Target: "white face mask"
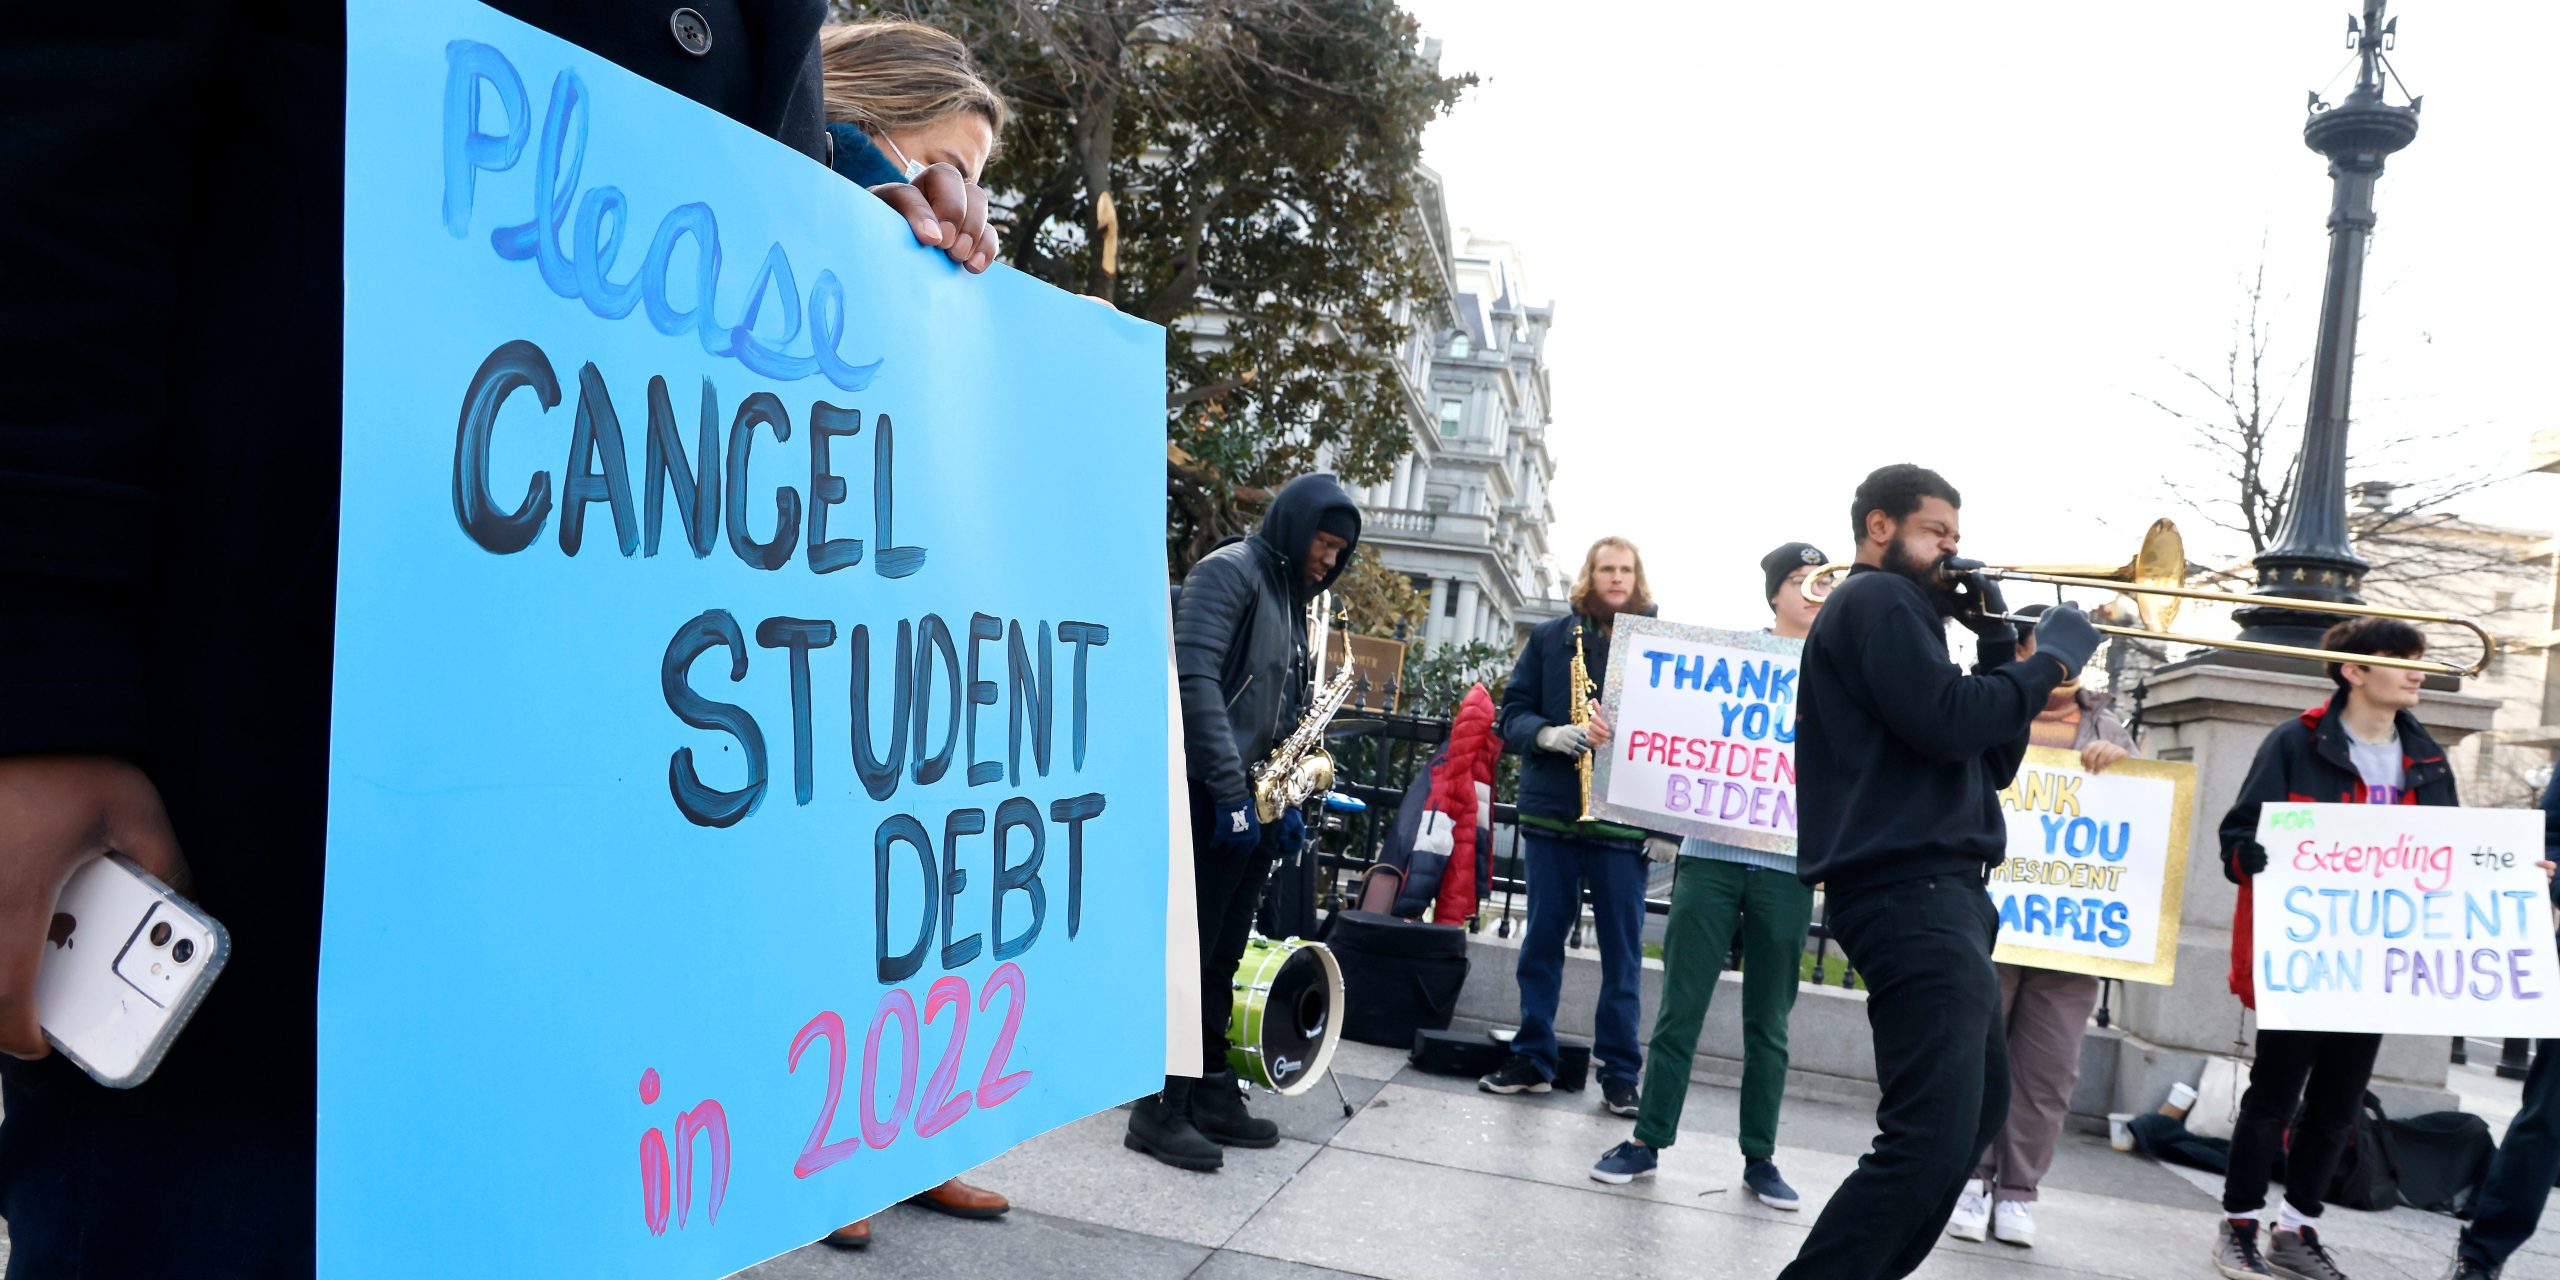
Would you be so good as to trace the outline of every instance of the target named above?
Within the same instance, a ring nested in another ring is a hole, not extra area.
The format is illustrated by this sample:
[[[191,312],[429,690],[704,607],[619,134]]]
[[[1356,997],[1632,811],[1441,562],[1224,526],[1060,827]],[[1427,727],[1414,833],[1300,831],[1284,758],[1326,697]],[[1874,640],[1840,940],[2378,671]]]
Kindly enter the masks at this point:
[[[906,157],[902,151],[883,133],[876,139],[901,163],[902,180],[911,183],[924,172],[927,166]]]

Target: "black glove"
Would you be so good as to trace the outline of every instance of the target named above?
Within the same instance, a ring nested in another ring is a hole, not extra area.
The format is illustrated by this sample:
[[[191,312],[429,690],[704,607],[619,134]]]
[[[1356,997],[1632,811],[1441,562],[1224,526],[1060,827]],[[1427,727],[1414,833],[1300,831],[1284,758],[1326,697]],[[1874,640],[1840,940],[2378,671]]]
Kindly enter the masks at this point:
[[[2039,616],[2034,630],[2037,656],[2051,656],[2063,664],[2066,680],[2076,676],[2089,660],[2101,640],[2100,634],[2081,609],[2075,604],[2063,603]]]
[[[2242,875],[2253,877],[2264,872],[2268,864],[2268,854],[2265,847],[2252,839],[2235,844],[2231,852],[2231,860],[2234,867]]]
[[[1983,641],[2002,643],[2014,647],[2018,637],[2015,625],[2007,618],[2008,606],[1996,581],[1978,571],[1958,577],[1954,585],[1959,604],[1955,619]]]
[[[1278,822],[1283,857],[1295,856],[1304,844],[1307,827],[1305,814],[1301,809],[1293,807],[1284,811]]]

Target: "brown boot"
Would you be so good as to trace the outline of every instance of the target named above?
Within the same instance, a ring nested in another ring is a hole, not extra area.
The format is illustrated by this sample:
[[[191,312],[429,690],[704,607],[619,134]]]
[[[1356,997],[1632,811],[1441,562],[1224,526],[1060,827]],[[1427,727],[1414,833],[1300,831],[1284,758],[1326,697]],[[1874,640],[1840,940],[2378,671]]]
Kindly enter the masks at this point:
[[[994,1219],[1009,1211],[1009,1201],[1001,1195],[954,1178],[909,1198],[908,1203],[956,1217],[972,1219]]]
[[[821,1243],[836,1249],[855,1251],[866,1249],[871,1242],[870,1219],[866,1218],[839,1229],[822,1238]]]

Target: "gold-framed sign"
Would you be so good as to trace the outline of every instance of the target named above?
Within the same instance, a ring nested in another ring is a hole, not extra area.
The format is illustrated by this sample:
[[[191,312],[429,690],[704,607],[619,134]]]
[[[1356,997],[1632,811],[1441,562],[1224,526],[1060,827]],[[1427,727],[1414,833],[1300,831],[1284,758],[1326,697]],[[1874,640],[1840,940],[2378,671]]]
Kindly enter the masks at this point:
[[[2099,775],[2083,770],[2077,751],[2030,747],[2014,781],[1999,796],[2008,827],[2007,858],[1993,868],[1988,888],[2002,923],[1993,959],[2004,963],[2163,985],[2173,982],[2194,798],[2194,765],[2136,759],[2121,760]]]

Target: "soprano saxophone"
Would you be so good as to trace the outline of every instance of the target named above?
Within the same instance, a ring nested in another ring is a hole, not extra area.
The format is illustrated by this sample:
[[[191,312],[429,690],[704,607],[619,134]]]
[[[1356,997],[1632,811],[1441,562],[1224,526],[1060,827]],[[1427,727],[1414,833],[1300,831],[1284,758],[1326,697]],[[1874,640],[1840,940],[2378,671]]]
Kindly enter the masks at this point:
[[[1323,733],[1349,694],[1356,667],[1347,658],[1343,666],[1333,679],[1316,691],[1315,700],[1291,734],[1265,760],[1252,767],[1251,776],[1258,819],[1264,823],[1276,822],[1282,813],[1303,804],[1310,797],[1331,788],[1335,774],[1335,763],[1323,745]],[[1325,653],[1321,602],[1310,607],[1310,627],[1317,632],[1317,679],[1321,681],[1321,666]]]
[[[1572,630],[1572,645],[1569,669],[1569,693],[1571,701],[1571,722],[1578,727],[1588,728],[1592,687],[1584,656],[1582,621],[1577,615]],[[1594,759],[1592,751],[1586,749],[1576,757],[1575,765],[1579,783],[1580,810],[1576,820],[1585,823],[1595,821],[1592,806]]]

